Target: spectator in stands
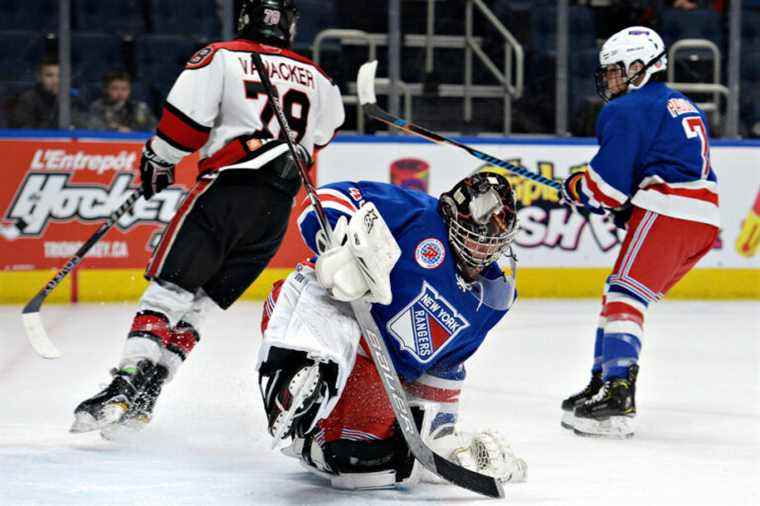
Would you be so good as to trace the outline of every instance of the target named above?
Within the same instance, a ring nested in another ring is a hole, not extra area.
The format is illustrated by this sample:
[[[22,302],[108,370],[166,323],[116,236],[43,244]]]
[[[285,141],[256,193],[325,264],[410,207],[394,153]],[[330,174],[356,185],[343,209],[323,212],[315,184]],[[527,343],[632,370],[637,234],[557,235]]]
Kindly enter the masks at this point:
[[[108,71],[103,78],[103,96],[91,104],[88,128],[95,130],[107,130],[124,132],[153,130],[156,124],[156,119],[149,107],[145,102],[135,100],[131,98],[131,87],[132,83],[130,75],[123,71]]]
[[[675,8],[687,11],[698,9],[699,7],[698,3],[691,0],[673,0],[672,3],[672,7]]]
[[[38,82],[36,86],[20,94],[16,100],[9,123],[11,128],[44,129],[58,129],[58,98],[60,79],[60,68],[57,60],[45,56],[41,61],[38,67]],[[81,103],[76,97],[71,96],[71,127],[78,128],[85,126],[85,119]]]

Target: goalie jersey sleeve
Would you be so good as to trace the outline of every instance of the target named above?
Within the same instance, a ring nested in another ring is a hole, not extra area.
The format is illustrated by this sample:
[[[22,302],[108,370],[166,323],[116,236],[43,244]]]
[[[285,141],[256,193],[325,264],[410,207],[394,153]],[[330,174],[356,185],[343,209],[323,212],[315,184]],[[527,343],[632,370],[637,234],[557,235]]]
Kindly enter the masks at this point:
[[[374,203],[400,246],[402,253],[390,276],[393,299],[389,305],[373,304],[372,315],[383,335],[396,368],[404,380],[411,383],[430,370],[457,369],[481,344],[487,334],[508,311],[514,299],[514,286],[495,263],[486,268],[477,282],[467,285],[458,274],[453,253],[449,247],[447,229],[437,210],[437,199],[421,192],[382,183],[362,181],[333,183],[319,188],[317,192],[329,222],[334,225],[342,215],[349,219],[366,201]],[[316,253],[319,224],[309,201],[302,202],[298,223],[305,243]]]
[[[261,139],[279,138],[281,132],[268,98],[251,59],[252,52],[259,53],[280,98],[280,104],[291,128],[297,136],[296,140],[311,152],[327,146],[344,121],[344,110],[339,89],[321,69],[309,59],[291,51],[244,40],[235,40],[212,44],[201,49],[192,56],[170,91],[152,145],[157,154],[171,163],[176,163],[192,152],[200,150],[201,159],[208,159],[231,141],[242,136],[251,136]],[[288,148],[284,145],[278,148],[284,152]]]

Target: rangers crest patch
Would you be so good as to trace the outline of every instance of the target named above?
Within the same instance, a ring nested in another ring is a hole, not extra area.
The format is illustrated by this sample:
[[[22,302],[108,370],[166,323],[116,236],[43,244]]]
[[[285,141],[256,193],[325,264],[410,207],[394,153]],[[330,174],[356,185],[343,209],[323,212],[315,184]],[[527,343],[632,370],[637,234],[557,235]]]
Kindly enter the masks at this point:
[[[431,286],[427,282],[423,282],[422,288],[418,296],[414,299],[403,309],[389,320],[387,327],[388,332],[398,341],[402,350],[406,350],[422,363],[427,363],[440,353],[461,331],[469,327],[470,323],[443,297]]]
[[[445,249],[443,243],[439,240],[435,238],[428,238],[420,242],[415,249],[415,260],[423,269],[434,269],[440,266],[443,262],[445,258]]]

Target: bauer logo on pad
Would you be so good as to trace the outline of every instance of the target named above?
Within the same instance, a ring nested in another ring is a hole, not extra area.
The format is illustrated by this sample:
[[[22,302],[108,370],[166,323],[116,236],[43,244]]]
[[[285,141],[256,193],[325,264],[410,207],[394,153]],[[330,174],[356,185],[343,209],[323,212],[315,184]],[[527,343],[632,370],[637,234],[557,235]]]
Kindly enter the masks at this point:
[[[387,331],[401,344],[401,349],[407,351],[414,356],[422,363],[426,363],[433,359],[445,346],[463,330],[471,325],[457,310],[431,286],[424,281],[422,288],[418,296],[396,315],[390,319],[387,325]]]

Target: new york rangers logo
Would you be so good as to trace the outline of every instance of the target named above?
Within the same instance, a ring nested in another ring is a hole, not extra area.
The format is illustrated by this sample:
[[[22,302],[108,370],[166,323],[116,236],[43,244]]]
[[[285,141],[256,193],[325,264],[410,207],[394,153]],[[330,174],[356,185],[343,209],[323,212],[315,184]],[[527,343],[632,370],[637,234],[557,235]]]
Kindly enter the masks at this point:
[[[441,241],[435,238],[428,238],[419,243],[415,250],[415,258],[418,264],[425,269],[433,269],[439,267],[443,262],[445,258],[445,248]]]
[[[431,286],[424,281],[418,296],[388,322],[387,327],[388,332],[399,342],[402,350],[406,350],[417,358],[421,363],[426,363],[432,360],[450,342],[463,330],[470,326],[469,322],[457,312],[455,308]]]
[[[281,12],[277,10],[265,9],[264,12],[264,20],[263,18],[264,23],[271,26],[275,26],[279,24],[281,17]]]

